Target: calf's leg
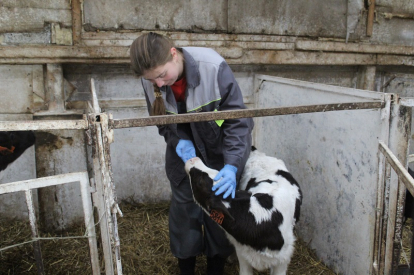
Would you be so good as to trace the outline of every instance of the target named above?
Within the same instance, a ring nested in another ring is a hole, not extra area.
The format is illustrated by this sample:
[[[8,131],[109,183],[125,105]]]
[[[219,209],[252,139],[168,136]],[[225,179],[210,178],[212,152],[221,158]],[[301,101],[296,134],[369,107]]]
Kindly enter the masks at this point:
[[[251,265],[242,257],[241,258],[238,254],[239,268],[240,268],[239,275],[253,275],[253,269]]]
[[[285,275],[287,273],[287,269],[288,265],[287,263],[282,263],[276,266],[273,266],[270,271],[270,275]]]

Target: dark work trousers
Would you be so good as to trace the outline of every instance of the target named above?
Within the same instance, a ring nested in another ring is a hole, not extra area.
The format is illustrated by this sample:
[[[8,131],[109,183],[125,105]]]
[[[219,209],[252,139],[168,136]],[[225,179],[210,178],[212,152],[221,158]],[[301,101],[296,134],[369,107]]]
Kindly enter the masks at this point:
[[[228,257],[234,250],[233,246],[228,241],[223,230],[194,202],[191,188],[188,176],[185,176],[178,185],[176,181],[171,183],[172,196],[169,213],[169,223],[170,245],[172,253],[176,258],[184,259],[202,254],[204,254],[208,257],[218,256],[224,258]],[[184,167],[184,163],[176,163],[182,161],[176,155],[175,148],[168,147],[166,157],[170,164],[175,164],[175,169],[169,173],[175,179],[181,175],[185,174]],[[183,124],[177,124],[177,128],[180,138],[194,141],[192,135],[190,124],[185,123]],[[178,102],[177,106],[179,113],[186,113],[186,107],[184,102]],[[196,146],[197,155],[200,156]]]
[[[208,257],[218,256],[224,258],[228,257],[235,250],[226,238],[224,230],[207,215],[198,205],[194,203],[191,189],[188,177],[186,177],[178,186],[171,183],[172,192],[172,196],[169,214],[169,222],[170,244],[172,253],[175,257],[183,259],[199,255],[203,253]],[[204,225],[204,231],[202,228]]]

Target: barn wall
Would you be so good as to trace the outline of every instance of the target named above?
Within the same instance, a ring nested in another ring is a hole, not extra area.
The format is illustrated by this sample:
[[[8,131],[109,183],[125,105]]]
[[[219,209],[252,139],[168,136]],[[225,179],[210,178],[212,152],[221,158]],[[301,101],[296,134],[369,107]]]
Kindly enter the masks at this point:
[[[95,1],[69,0],[52,1],[26,0],[17,1],[5,0],[0,5],[0,92],[3,98],[0,102],[0,113],[5,120],[10,120],[9,114],[26,116],[30,119],[64,119],[83,114],[86,108],[85,102],[90,99],[90,79],[94,78],[102,111],[113,113],[114,118],[133,118],[147,115],[143,92],[139,81],[130,71],[128,50],[132,40],[144,31],[159,31],[169,35],[178,46],[211,46],[224,56],[233,69],[240,85],[247,105],[252,108],[254,93],[253,85],[254,73],[260,73],[354,88],[363,88],[387,92],[397,92],[405,96],[414,96],[414,57],[414,4],[411,0],[376,1],[372,35],[367,34],[368,1],[359,0],[343,1],[306,0],[282,1],[247,0],[193,1],[140,1],[131,0],[121,1],[99,0]],[[115,182],[119,200],[151,201],[170,200],[170,189],[164,170],[164,142],[154,127],[115,130],[115,141],[110,148]],[[36,144],[36,154],[23,155],[26,162],[17,168],[36,172],[37,177],[70,171],[87,170],[86,162],[79,161],[86,156],[82,133],[63,132],[53,133],[65,146],[49,147],[49,155],[42,150],[41,144]],[[64,218],[57,227],[69,224],[80,212],[76,203],[67,205],[66,201],[77,201],[77,193],[70,189],[50,191],[49,196],[58,196],[63,210],[75,214]],[[0,215],[20,216],[20,208],[5,212],[0,206]],[[39,204],[57,215],[64,215],[52,211],[57,205]],[[55,169],[43,170],[55,162],[59,162]],[[8,176],[7,181],[19,180],[19,177]]]
[[[350,40],[366,40],[365,33],[367,9],[363,0],[346,1],[338,0],[330,1],[328,5],[324,0],[301,0],[291,1],[287,0],[277,1],[257,0],[253,1],[245,0],[223,0],[206,3],[202,1],[175,1],[167,5],[161,0],[151,2],[130,0],[121,2],[105,0],[97,1],[84,1],[85,21],[89,30],[159,30],[164,31],[179,30],[196,32],[201,33],[205,32],[243,34],[265,34],[291,36],[304,36],[326,38],[344,38],[348,35]],[[414,13],[414,4],[409,0],[399,0],[397,1],[377,1],[377,21],[374,27],[371,42],[382,44],[414,45],[414,19],[402,19],[397,15]]]

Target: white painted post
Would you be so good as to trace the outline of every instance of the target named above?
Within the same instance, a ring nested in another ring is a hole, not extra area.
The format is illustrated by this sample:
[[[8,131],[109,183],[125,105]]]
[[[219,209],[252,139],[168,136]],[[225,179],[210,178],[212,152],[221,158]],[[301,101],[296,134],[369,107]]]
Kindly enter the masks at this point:
[[[40,237],[38,235],[38,231],[36,222],[36,218],[32,198],[32,191],[30,190],[26,190],[25,192],[27,205],[29,214],[29,220],[31,228],[32,234],[32,238],[36,239],[36,238]],[[38,274],[44,275],[44,267],[42,257],[41,249],[39,240],[38,240],[33,243],[34,253]]]
[[[85,224],[88,234],[88,239],[90,250],[93,275],[99,275],[100,273],[99,259],[98,255],[96,235],[95,228],[91,198],[90,186],[87,174],[84,174],[84,177],[80,179],[80,183],[81,191],[82,201],[84,212],[84,218]]]

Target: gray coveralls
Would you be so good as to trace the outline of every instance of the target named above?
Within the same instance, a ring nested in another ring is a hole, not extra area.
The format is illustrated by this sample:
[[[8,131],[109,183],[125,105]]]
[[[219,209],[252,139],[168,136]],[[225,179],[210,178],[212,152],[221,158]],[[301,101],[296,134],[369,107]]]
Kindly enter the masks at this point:
[[[183,259],[195,256],[203,253],[208,257],[218,256],[227,257],[233,252],[233,248],[228,241],[223,230],[205,214],[199,206],[194,203],[189,180],[184,169],[184,163],[176,153],[175,149],[180,139],[188,139],[192,141],[196,149],[196,154],[209,167],[220,171],[226,163],[238,168],[236,179],[239,180],[250,152],[251,144],[251,134],[254,124],[252,118],[221,120],[183,124],[173,124],[162,126],[158,126],[160,135],[164,136],[166,143],[166,173],[171,185],[172,195],[169,217],[170,245],[173,256]],[[161,87],[161,91],[168,114],[188,113],[245,109],[242,94],[230,68],[223,58],[212,49],[196,47],[183,47],[182,51],[185,59],[185,72],[187,84],[185,104],[177,104],[170,86]],[[144,89],[149,111],[155,98],[152,83],[142,78],[142,84]]]

